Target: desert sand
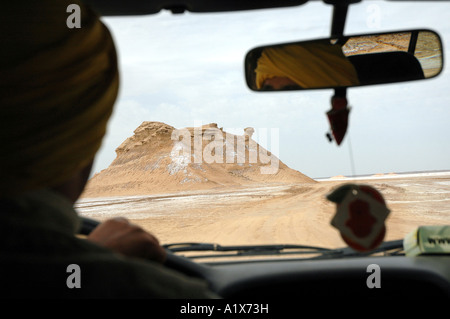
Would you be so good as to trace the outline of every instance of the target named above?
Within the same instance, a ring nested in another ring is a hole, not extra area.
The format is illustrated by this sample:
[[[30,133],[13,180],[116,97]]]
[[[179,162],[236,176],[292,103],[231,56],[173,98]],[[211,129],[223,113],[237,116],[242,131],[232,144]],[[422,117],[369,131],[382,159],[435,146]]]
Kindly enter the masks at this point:
[[[237,147],[227,148],[225,143],[213,148],[208,148],[212,140],[217,141],[226,133],[214,123],[198,128],[185,128],[185,140],[174,139],[172,135],[175,128],[160,122],[144,122],[133,135],[118,147],[116,160],[106,169],[92,177],[82,199],[75,204],[80,215],[100,220],[120,216],[125,217],[157,236],[162,244],[185,242],[205,242],[225,245],[244,244],[303,244],[334,248],[346,245],[330,222],[336,211],[336,205],[325,198],[335,188],[346,183],[367,184],[376,188],[383,196],[391,212],[386,221],[387,232],[385,240],[400,239],[419,225],[438,225],[450,223],[450,172],[408,175],[392,173],[379,173],[363,178],[354,179],[341,175],[318,181],[288,167],[264,149],[257,161],[250,161],[248,155],[261,147],[256,143],[251,144],[253,131],[250,127],[243,130],[244,153],[246,160],[240,163],[194,163],[196,153],[193,146],[196,131],[205,142],[201,150],[204,156],[212,152],[225,156],[231,152],[237,158]],[[267,156],[279,165],[275,174],[261,174],[261,168],[270,166]],[[183,149],[190,152],[180,152],[180,142],[189,147]]]
[[[330,223],[336,209],[334,204],[326,200],[325,195],[337,186],[342,185],[343,181],[322,181],[315,184],[298,184],[271,186],[263,185],[246,188],[222,190],[204,190],[193,192],[181,192],[173,194],[107,198],[88,198],[78,203],[79,210],[82,215],[101,220],[117,216],[124,216],[156,235],[163,244],[182,242],[202,242],[226,244],[306,244],[327,247],[341,247],[345,245],[338,232]],[[391,212],[386,221],[387,232],[385,240],[401,239],[418,225],[438,225],[450,223],[450,175],[439,177],[416,177],[344,181],[372,185],[382,193]]]

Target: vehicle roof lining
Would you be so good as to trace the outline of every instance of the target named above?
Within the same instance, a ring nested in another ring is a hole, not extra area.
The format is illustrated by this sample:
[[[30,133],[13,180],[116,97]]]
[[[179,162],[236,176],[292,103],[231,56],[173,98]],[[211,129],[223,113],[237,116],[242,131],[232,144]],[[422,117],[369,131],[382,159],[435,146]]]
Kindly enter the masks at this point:
[[[278,0],[275,2],[272,0],[229,0],[225,1],[209,0],[81,0],[90,6],[102,16],[146,15],[159,13],[162,10],[169,10],[175,13],[181,13],[185,11],[200,13],[237,11],[263,9],[289,7],[298,6],[308,2],[308,0]]]

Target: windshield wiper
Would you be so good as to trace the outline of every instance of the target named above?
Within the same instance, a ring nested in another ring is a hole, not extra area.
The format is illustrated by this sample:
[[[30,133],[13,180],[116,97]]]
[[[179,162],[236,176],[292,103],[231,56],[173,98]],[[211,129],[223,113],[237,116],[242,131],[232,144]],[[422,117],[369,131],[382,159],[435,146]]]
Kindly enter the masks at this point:
[[[208,254],[204,255],[186,256],[189,258],[199,258],[222,257],[242,256],[263,255],[275,255],[298,254],[325,254],[329,252],[333,252],[335,250],[316,246],[298,245],[274,244],[276,245],[248,245],[226,246],[210,243],[177,243],[175,244],[171,244],[163,245],[163,247],[173,253],[180,252],[205,251],[212,252],[225,252],[224,254]],[[226,252],[233,252],[228,254]]]
[[[309,259],[317,259],[340,258],[362,257],[369,256],[379,254],[386,256],[400,256],[404,255],[403,240],[393,240],[384,242],[379,246],[371,251],[365,252],[360,252],[348,247],[339,248],[318,256]]]
[[[360,252],[356,251],[349,247],[338,249],[340,253],[332,257],[361,257],[373,255],[382,253],[383,255],[388,256],[386,255],[393,256],[404,255],[403,240],[401,239],[399,240],[395,240],[383,242],[382,244],[373,250],[366,252]]]
[[[192,258],[231,257],[246,256],[269,255],[307,254],[319,256],[313,256],[307,259],[322,259],[335,258],[362,257],[381,253],[392,256],[397,255],[403,255],[403,239],[384,242],[377,248],[368,252],[358,252],[348,247],[334,249],[330,249],[321,247],[304,245],[286,245],[282,244],[276,245],[248,245],[226,246],[210,243],[179,243],[163,245],[164,248],[173,253],[199,251],[212,252],[226,252],[223,254],[190,255],[185,257]],[[227,252],[234,252],[232,253],[226,253]]]

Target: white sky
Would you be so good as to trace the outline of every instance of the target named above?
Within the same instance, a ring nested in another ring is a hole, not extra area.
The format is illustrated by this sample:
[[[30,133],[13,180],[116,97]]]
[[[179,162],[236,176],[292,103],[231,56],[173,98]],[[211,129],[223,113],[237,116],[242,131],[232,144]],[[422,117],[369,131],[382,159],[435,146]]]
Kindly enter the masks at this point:
[[[323,90],[282,93],[255,93],[246,88],[243,70],[243,61],[248,50],[261,45],[329,37],[332,6],[315,1],[296,8],[215,14],[191,14],[173,15],[167,12],[136,18],[105,18],[105,23],[110,27],[118,47],[121,75],[121,90],[108,131],[94,167],[95,172],[105,169],[115,159],[115,149],[144,121],[158,121],[180,128],[215,122],[226,130],[232,128],[278,129],[280,138],[278,156],[287,165],[313,178],[352,174],[349,141],[351,145],[356,175],[395,172],[450,169],[450,147],[448,130],[450,117],[450,70],[446,62],[450,55],[445,52],[443,73],[435,79],[415,82],[349,89],[347,97],[352,108],[347,136],[340,147],[324,138],[329,126],[325,113],[330,107],[330,99],[334,90]],[[450,3],[365,1],[350,7],[345,30],[346,35],[422,28],[435,30],[441,35],[445,50],[450,42]],[[270,149],[270,140],[258,142]],[[233,134],[243,132],[230,130]]]

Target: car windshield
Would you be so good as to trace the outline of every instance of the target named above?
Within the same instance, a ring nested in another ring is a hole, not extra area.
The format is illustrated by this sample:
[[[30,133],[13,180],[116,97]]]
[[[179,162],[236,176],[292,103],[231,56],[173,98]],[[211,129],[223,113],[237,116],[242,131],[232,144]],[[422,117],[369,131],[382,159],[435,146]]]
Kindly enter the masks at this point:
[[[284,92],[253,92],[246,86],[244,71],[244,59],[247,52],[257,46],[330,37],[332,7],[320,1],[311,1],[302,6],[278,9],[206,14],[161,12],[154,15],[134,17],[106,17],[102,19],[111,30],[117,46],[121,76],[120,92],[105,140],[97,156],[90,182],[76,206],[81,215],[99,220],[122,215],[156,235],[162,244],[185,243],[211,243],[224,245],[262,245],[291,244],[335,248],[347,245],[331,221],[336,211],[336,204],[325,198],[331,191],[346,183],[371,185],[381,193],[390,212],[386,220],[385,241],[401,239],[418,226],[450,224],[450,149],[448,139],[450,69],[446,63],[440,76],[428,80],[351,88],[346,92],[350,110],[347,134],[339,146],[327,139],[326,134],[330,129],[326,113],[330,108],[333,89]],[[425,28],[436,31],[441,37],[444,48],[444,61],[450,57],[445,47],[450,41],[450,2],[416,2],[365,1],[350,6],[345,27],[345,35]]]

